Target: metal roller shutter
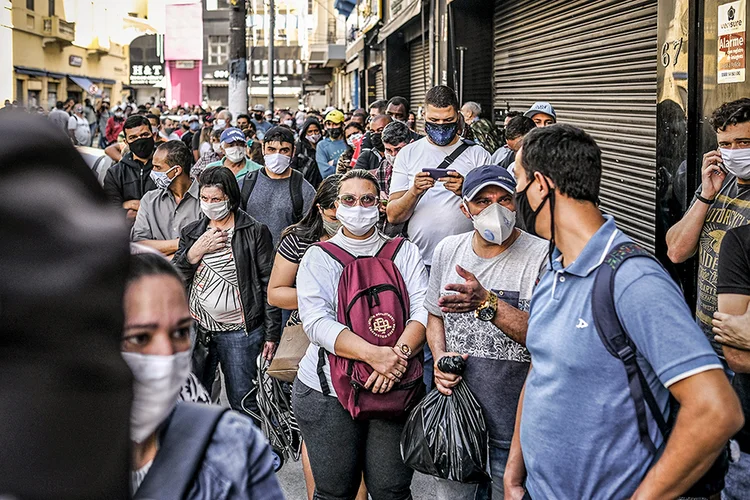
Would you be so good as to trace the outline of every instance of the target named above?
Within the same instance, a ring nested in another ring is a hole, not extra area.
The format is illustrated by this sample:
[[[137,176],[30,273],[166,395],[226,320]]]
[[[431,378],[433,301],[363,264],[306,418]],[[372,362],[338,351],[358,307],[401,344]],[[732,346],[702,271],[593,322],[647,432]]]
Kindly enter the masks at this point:
[[[603,153],[601,208],[607,213],[614,215],[620,227],[632,237],[653,251],[655,240],[655,189],[657,24],[657,0],[537,0],[507,1],[497,0],[494,21],[494,105],[496,112],[506,108],[506,102],[514,110],[526,110],[534,101],[550,101],[558,112],[558,121],[583,128],[595,138]]]
[[[385,98],[384,81],[384,76],[382,70],[378,70],[375,75],[375,79],[376,99],[380,100]]]
[[[429,84],[429,73],[430,69],[429,54],[427,39],[423,45],[421,37],[413,41],[410,45],[410,102],[411,110],[417,114],[417,130],[423,134],[424,122],[422,113],[419,113],[420,108],[423,108],[425,95]]]

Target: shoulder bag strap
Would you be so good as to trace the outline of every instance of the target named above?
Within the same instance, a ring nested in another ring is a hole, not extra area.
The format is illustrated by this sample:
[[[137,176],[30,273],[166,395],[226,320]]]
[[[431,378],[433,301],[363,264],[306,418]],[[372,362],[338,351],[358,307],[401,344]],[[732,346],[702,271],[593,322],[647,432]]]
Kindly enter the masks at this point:
[[[293,206],[293,215],[294,223],[301,221],[304,215],[304,203],[302,191],[303,185],[304,177],[301,173],[294,169],[291,169],[290,188],[290,193]]]
[[[184,498],[192,486],[216,427],[220,419],[229,408],[219,406],[184,402],[178,403],[166,427],[161,434],[165,438],[160,443],[159,450],[143,482],[134,496],[134,500],[149,500],[153,499],[168,500],[176,500]]]
[[[592,311],[597,332],[606,349],[623,363],[627,374],[629,387],[635,406],[641,440],[653,455],[657,450],[649,435],[646,409],[647,405],[659,429],[666,440],[669,430],[660,408],[636,359],[637,349],[621,323],[617,315],[614,294],[615,275],[622,263],[631,258],[638,257],[654,258],[651,254],[635,243],[625,243],[615,247],[597,269],[592,294]]]
[[[446,169],[467,149],[474,144],[469,141],[463,140],[462,139],[461,143],[450,155],[446,156],[442,163],[436,168],[440,169]]]

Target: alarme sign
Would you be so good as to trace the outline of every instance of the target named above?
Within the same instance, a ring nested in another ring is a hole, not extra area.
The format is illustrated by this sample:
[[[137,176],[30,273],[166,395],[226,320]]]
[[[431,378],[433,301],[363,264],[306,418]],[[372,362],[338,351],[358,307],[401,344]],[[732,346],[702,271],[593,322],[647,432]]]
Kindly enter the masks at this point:
[[[740,0],[718,6],[718,35],[717,83],[734,83],[745,82],[746,62],[746,5],[745,0]]]

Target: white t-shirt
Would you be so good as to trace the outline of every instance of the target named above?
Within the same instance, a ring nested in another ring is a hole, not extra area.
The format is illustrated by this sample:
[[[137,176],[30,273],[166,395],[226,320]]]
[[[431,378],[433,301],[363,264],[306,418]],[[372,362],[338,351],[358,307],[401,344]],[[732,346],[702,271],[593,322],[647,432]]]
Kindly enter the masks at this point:
[[[79,145],[89,145],[91,137],[91,133],[88,121],[84,118],[73,115],[68,120],[68,130],[74,130],[76,141]]]
[[[431,265],[432,255],[437,244],[447,236],[468,232],[473,229],[472,222],[460,211],[461,199],[452,192],[446,189],[442,183],[437,182],[434,187],[425,192],[417,204],[408,225],[409,239],[417,245],[422,255],[425,265]],[[424,168],[437,168],[447,156],[459,147],[460,141],[453,145],[443,147],[434,145],[427,138],[413,142],[406,146],[399,152],[394,165],[389,193],[406,191],[412,186],[416,175]],[[483,147],[476,145],[465,150],[449,167],[465,177],[473,169],[490,163],[490,155]]]

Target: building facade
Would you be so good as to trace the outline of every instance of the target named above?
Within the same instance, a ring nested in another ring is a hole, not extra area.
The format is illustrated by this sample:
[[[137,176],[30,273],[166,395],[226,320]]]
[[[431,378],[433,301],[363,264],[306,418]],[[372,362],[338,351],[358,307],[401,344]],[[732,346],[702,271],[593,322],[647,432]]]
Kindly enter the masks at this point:
[[[300,38],[302,30],[304,14],[298,7],[299,2],[276,0],[276,15],[274,77],[274,89],[275,107],[282,109],[297,109],[302,91],[303,68]],[[228,67],[231,3],[227,0],[203,0],[203,96],[208,105],[214,107],[228,104],[228,85],[229,71]],[[268,85],[269,81],[268,48],[270,41],[270,19],[265,2],[258,0],[249,0],[246,28],[249,107],[258,104],[268,105]]]
[[[13,98],[27,106],[41,106],[48,110],[58,101],[71,97],[79,101],[88,97],[110,97],[115,103],[123,99],[128,81],[128,45],[134,34],[144,29],[145,23],[139,10],[142,2],[93,2],[81,0],[15,0],[3,6],[3,17],[0,21],[0,37],[12,39],[3,58],[12,57],[12,72],[3,74],[12,74],[11,94],[7,93],[7,81],[0,87],[5,93],[0,97]]]

